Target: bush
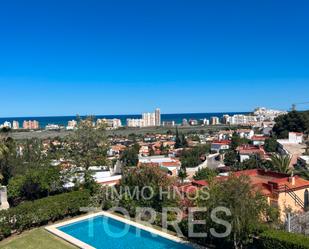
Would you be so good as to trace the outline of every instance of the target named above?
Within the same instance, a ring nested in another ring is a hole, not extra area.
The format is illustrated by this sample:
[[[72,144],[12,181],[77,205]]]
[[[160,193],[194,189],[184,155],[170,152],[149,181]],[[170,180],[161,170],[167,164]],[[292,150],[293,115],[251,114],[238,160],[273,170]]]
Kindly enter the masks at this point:
[[[309,249],[309,237],[299,234],[288,233],[284,231],[274,230],[268,230],[263,232],[257,242],[258,246],[257,248],[266,249]]]
[[[62,219],[65,217],[77,215],[81,213],[80,208],[89,206],[90,196],[89,192],[85,191],[75,191],[77,192],[72,192],[49,197],[48,197],[31,202],[25,202],[21,204],[16,207],[6,210],[0,211],[0,240],[11,235],[11,232],[21,232],[32,227],[36,227],[47,224],[51,221],[52,222]]]
[[[5,238],[9,237],[11,235],[11,231],[10,224],[8,222],[4,221],[0,221],[0,241],[4,239]]]

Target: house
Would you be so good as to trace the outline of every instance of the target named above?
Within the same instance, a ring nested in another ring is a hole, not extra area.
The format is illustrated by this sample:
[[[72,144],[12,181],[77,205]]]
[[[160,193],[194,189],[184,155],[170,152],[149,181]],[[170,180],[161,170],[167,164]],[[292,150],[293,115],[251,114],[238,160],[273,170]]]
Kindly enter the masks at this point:
[[[288,139],[277,139],[278,143],[283,144],[301,144],[303,141],[303,133],[293,132],[289,132],[289,134]]]
[[[181,166],[181,162],[178,160],[174,158],[163,156],[149,156],[145,157],[141,156],[139,158],[139,165],[143,164],[144,165],[156,165],[163,168],[168,170],[168,171],[171,175],[176,176],[178,175],[178,172]]]
[[[282,221],[286,219],[287,212],[304,213],[309,207],[309,181],[303,179],[298,176],[292,176],[285,174],[258,169],[254,169],[250,170],[246,170],[240,171],[233,173],[235,177],[246,176],[249,178],[252,185],[255,190],[259,192],[266,197],[268,204],[279,209],[280,213],[280,217]],[[203,187],[209,184],[205,181],[193,181],[178,187],[179,192],[183,193],[187,195],[191,194]],[[220,176],[215,179],[218,181],[223,181],[228,179],[228,176]]]
[[[253,186],[263,194],[267,199],[269,205],[279,208],[280,214],[281,219],[284,220],[289,209],[293,212],[298,212],[302,213],[309,208],[309,181],[303,179],[298,176],[288,176],[290,175],[275,172],[267,171],[260,169],[254,169],[252,170],[248,170],[240,171],[235,173],[236,176],[240,176],[244,175],[249,177]]]
[[[235,131],[229,130],[221,130],[223,131],[219,131],[218,134],[218,140],[227,140],[231,138],[234,132]]]
[[[216,140],[211,143],[211,151],[214,151],[218,153],[223,150],[228,150],[230,147],[231,141],[229,140],[222,140],[220,141]]]
[[[251,139],[254,135],[254,131],[251,129],[238,129],[237,131],[236,129],[236,133],[242,138],[244,138]]]
[[[253,136],[252,136],[251,140],[253,145],[256,146],[260,146],[265,144],[265,140],[267,139],[265,136],[261,135],[255,135]]]
[[[121,144],[116,144],[118,145],[112,145],[108,152],[108,156],[114,156],[118,155],[127,148],[125,147],[127,146],[125,146]]]
[[[242,145],[238,147],[237,147],[236,151],[237,151],[240,157],[240,162],[242,162],[251,158],[249,157],[255,155],[258,156],[259,156],[262,158],[266,158],[267,153],[265,151],[262,147],[255,146],[249,145]]]

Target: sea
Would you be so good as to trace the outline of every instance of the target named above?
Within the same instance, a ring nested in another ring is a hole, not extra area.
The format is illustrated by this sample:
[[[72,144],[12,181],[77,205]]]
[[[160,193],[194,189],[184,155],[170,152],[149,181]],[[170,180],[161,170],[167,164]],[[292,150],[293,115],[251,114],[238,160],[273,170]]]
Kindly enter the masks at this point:
[[[250,113],[248,112],[221,112],[217,113],[190,113],[168,114],[161,114],[161,122],[168,121],[175,121],[176,124],[182,124],[183,119],[192,120],[196,120],[209,119],[212,117],[217,117],[221,118],[226,114],[231,116],[238,114],[243,114],[245,115]],[[76,120],[76,116],[42,116],[38,117],[11,117],[7,118],[3,117],[0,117],[0,125],[7,121],[12,123],[14,120],[19,122],[21,128],[24,120],[36,120],[39,122],[40,128],[45,128],[46,125],[51,124],[57,124],[63,126],[67,126],[69,120]],[[131,114],[133,115],[96,115],[94,119],[103,119],[101,118],[111,119],[116,118],[121,120],[122,125],[126,125],[126,120],[130,118],[141,118],[141,115],[137,115]],[[85,118],[87,116],[80,116],[81,118]]]

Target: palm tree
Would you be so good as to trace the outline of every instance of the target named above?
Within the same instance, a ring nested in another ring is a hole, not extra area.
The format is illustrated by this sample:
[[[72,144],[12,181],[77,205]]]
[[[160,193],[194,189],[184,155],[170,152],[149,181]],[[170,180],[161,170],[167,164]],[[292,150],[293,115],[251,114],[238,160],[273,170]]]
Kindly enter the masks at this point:
[[[274,170],[280,173],[290,173],[291,171],[290,165],[291,161],[291,157],[288,155],[283,155],[273,154],[271,157],[271,161],[273,170]]]

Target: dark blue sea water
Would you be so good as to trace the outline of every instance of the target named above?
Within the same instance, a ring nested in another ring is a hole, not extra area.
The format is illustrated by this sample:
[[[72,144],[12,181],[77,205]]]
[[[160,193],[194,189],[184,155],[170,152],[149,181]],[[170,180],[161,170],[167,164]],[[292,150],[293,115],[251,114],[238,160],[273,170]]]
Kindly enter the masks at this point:
[[[76,119],[76,116],[49,116],[51,117],[45,116],[47,117],[16,117],[4,118],[0,118],[0,125],[6,121],[12,122],[14,120],[18,121],[21,127],[24,120],[35,120],[39,121],[40,127],[43,128],[48,124],[57,124],[61,125],[66,126],[69,120]],[[227,113],[192,113],[170,114],[162,114],[161,117],[162,122],[165,121],[174,121],[178,124],[182,123],[183,118],[188,120],[193,119],[199,120],[205,118],[209,119],[213,116],[221,117],[226,114],[230,115],[239,114],[248,114],[248,112],[231,112]],[[98,115],[94,118],[106,118],[110,119],[115,118],[121,119],[122,125],[126,125],[126,119],[131,118],[141,118],[141,115]],[[83,118],[83,116],[80,117]]]
[[[83,221],[71,224],[60,228],[59,230],[97,249],[191,249],[194,247],[172,241],[143,230],[138,229],[134,227],[113,219],[102,216],[100,216],[93,219]]]

